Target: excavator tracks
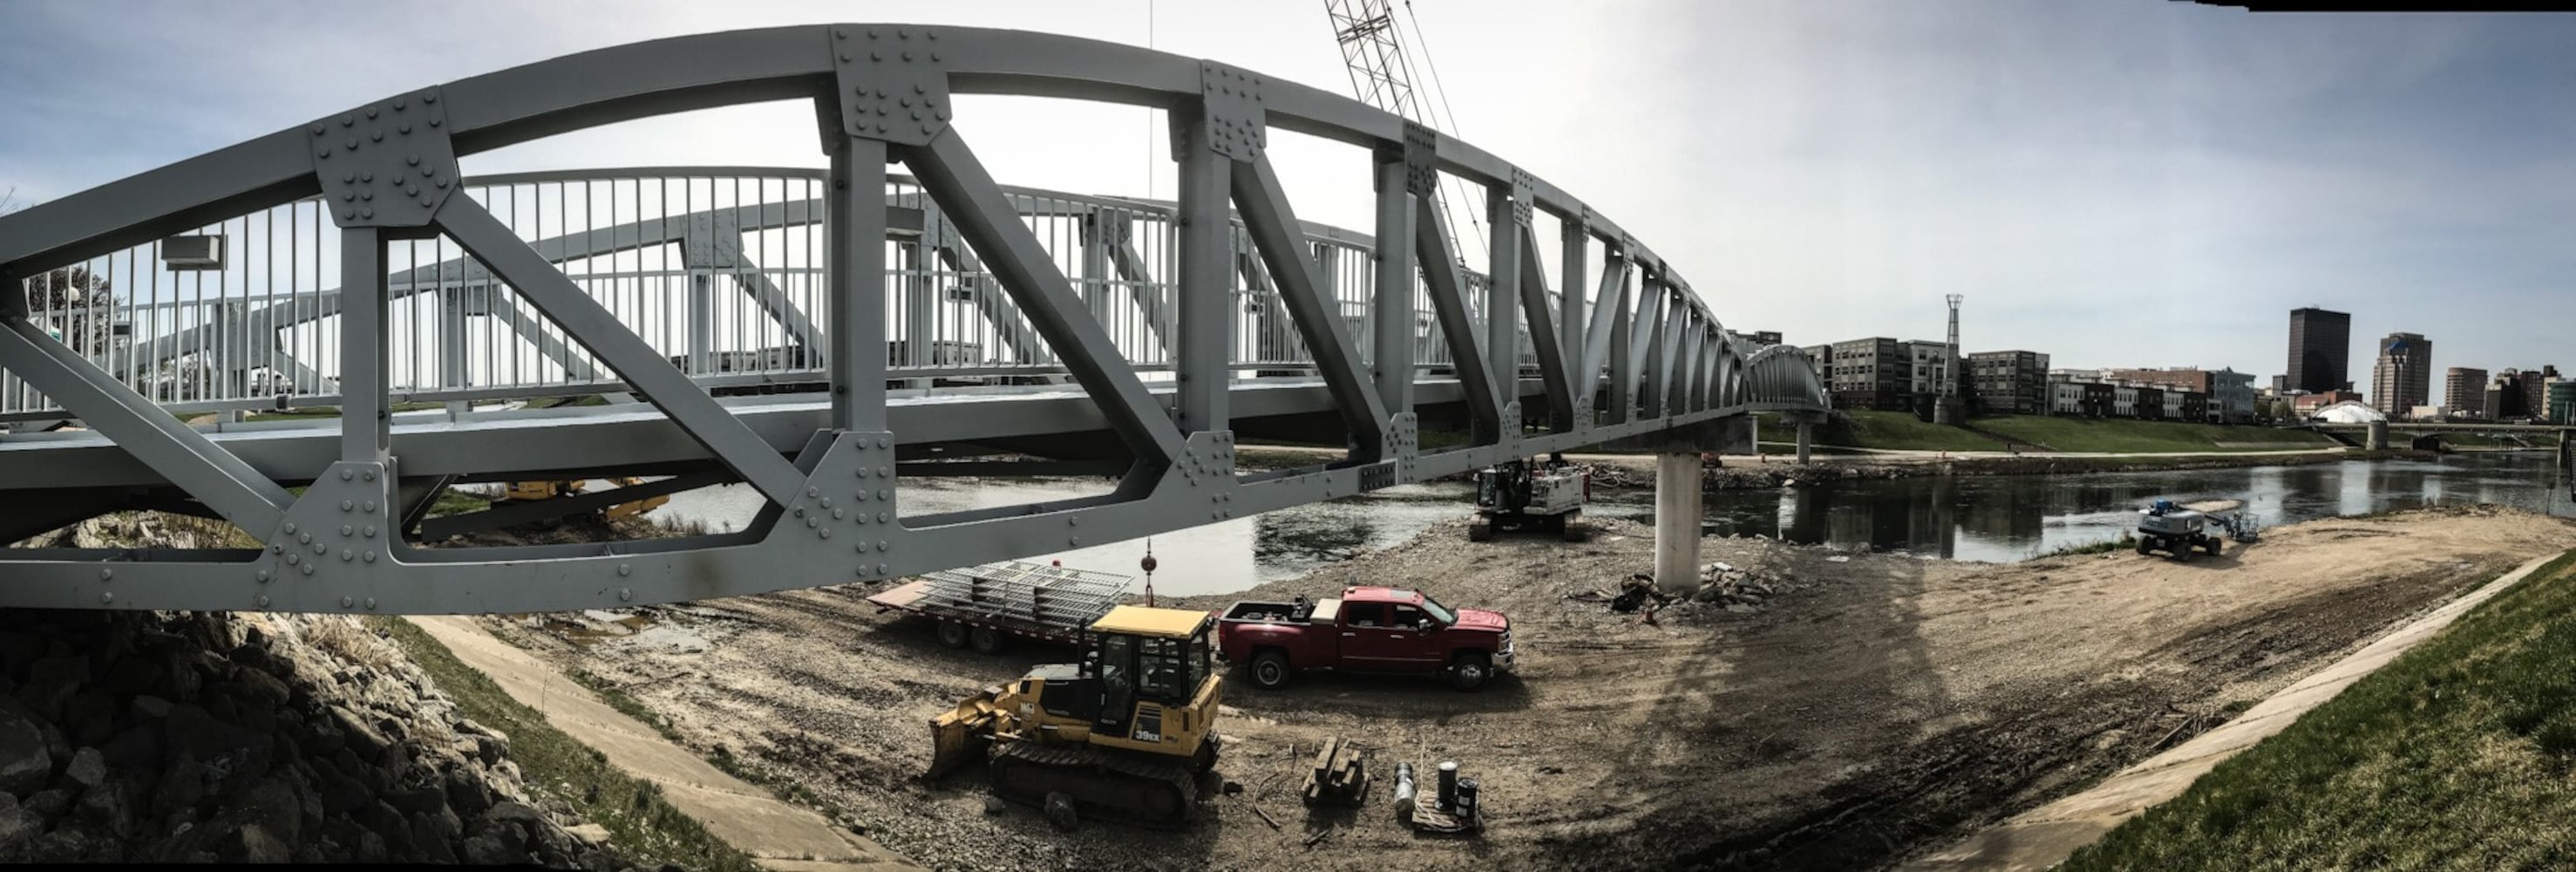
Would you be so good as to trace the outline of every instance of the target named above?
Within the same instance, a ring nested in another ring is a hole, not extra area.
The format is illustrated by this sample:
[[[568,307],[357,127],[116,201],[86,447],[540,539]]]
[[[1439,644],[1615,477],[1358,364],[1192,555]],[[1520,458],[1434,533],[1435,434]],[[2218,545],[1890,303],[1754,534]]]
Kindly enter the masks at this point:
[[[1081,818],[1165,829],[1183,829],[1199,795],[1198,784],[1187,759],[1165,761],[1077,745],[1045,745],[1016,741],[996,748],[991,759],[992,790],[1006,800],[1042,807],[1049,793],[1062,792],[1072,797]]]

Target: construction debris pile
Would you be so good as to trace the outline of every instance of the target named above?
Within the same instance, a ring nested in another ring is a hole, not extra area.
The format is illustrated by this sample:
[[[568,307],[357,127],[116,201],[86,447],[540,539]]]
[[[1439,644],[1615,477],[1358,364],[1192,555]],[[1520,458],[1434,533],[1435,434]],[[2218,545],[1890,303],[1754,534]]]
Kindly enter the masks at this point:
[[[1702,566],[1697,587],[1686,595],[1664,594],[1649,574],[1634,574],[1622,582],[1618,593],[1612,594],[1603,589],[1580,590],[1566,595],[1571,600],[1608,603],[1611,610],[1619,613],[1654,612],[1676,603],[1697,603],[1739,614],[1759,612],[1786,588],[1786,580],[1763,572],[1736,567],[1723,561]]]

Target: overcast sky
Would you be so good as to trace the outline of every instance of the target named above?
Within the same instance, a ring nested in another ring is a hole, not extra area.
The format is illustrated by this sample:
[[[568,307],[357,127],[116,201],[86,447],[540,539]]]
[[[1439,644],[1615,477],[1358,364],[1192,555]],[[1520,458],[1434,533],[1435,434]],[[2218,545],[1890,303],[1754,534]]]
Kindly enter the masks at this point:
[[[2284,370],[2288,309],[2311,304],[2354,313],[2354,380],[2366,388],[2375,339],[2395,329],[2427,334],[2441,368],[2567,365],[2568,277],[2576,263],[2576,16],[2266,15],[2150,0],[1576,3],[1416,0],[1422,43],[1446,88],[1459,135],[1573,192],[1663,252],[1735,330],[1778,329],[1800,345],[1873,335],[1939,339],[1945,293],[1965,294],[1965,350],[2019,348],[2051,353],[2057,366],[2231,366],[2267,377]],[[94,2],[0,1],[0,186],[22,203],[58,197],[407,89],[602,46],[672,35],[801,22],[906,21],[1018,28],[1145,44],[1347,93],[1348,81],[1319,2],[906,3]],[[1143,110],[989,99],[960,103],[959,128],[1003,182],[1105,194],[1172,194],[1160,123]],[[467,159],[470,172],[684,163],[819,166],[807,108],[771,105],[709,112],[546,140]],[[1366,159],[1355,149],[1291,141],[1275,146],[1302,218],[1368,228]]]

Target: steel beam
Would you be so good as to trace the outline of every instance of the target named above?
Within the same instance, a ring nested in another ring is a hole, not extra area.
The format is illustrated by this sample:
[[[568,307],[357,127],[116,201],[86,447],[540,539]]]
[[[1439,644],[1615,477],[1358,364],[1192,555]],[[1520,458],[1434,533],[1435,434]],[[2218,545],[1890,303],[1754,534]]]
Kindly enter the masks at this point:
[[[1233,196],[1248,231],[1277,285],[1289,315],[1350,430],[1350,441],[1355,459],[1375,459],[1381,451],[1387,412],[1373,389],[1350,336],[1341,328],[1339,317],[1297,230],[1300,225],[1266,156],[1256,156],[1250,163],[1240,162],[1232,181]]]
[[[826,309],[831,329],[828,334],[832,403],[831,427],[844,431],[874,432],[887,429],[886,386],[888,359],[884,313],[886,309],[886,230],[884,202],[887,144],[882,140],[845,136],[832,149]]]
[[[1391,415],[1412,412],[1412,385],[1416,375],[1415,251],[1405,241],[1414,238],[1415,196],[1408,189],[1408,165],[1401,150],[1379,149],[1374,165],[1376,206],[1375,253],[1371,307],[1374,382],[1381,406]]]
[[[0,365],[61,406],[175,486],[192,495],[252,536],[265,538],[274,532],[292,498],[285,490],[155,406],[21,317],[0,319]]]
[[[1207,139],[1207,125],[1183,112],[1174,112],[1171,120],[1179,147],[1173,151],[1180,170],[1176,235],[1178,272],[1175,295],[1179,327],[1174,355],[1177,381],[1175,414],[1181,430],[1194,432],[1219,432],[1229,428],[1228,390],[1232,377],[1229,366],[1234,340],[1234,256],[1229,201],[1234,163],[1215,151]]]
[[[340,228],[342,304],[339,315],[340,337],[342,461],[380,464],[390,453],[390,414],[387,396],[388,345],[387,298],[384,289],[384,235],[375,227],[352,226]]]
[[[1465,282],[1441,225],[1442,218],[1431,197],[1416,197],[1415,239],[1417,256],[1425,278],[1425,289],[1432,299],[1434,312],[1449,349],[1453,367],[1464,390],[1472,419],[1481,427],[1494,428],[1497,433],[1501,425],[1504,385],[1513,378],[1513,370],[1490,371],[1467,301]]]
[[[1574,402],[1565,350],[1547,304],[1550,297],[1533,230],[1525,224],[1518,227],[1516,233],[1520,238],[1520,298],[1549,409],[1549,428],[1551,432],[1568,432],[1574,428]],[[1579,313],[1580,301],[1574,303]]]
[[[1506,185],[1489,186],[1487,194],[1490,262],[1485,285],[1485,351],[1488,369],[1503,384],[1516,382],[1519,371],[1519,336],[1522,327],[1519,312],[1522,265],[1522,228],[1526,220],[1515,218],[1514,188]],[[1506,410],[1496,433],[1478,433],[1477,444],[1489,444],[1522,431],[1523,418]],[[1517,402],[1518,396],[1507,395],[1499,398],[1507,407]]]
[[[521,296],[554,321],[680,427],[744,481],[781,506],[793,501],[802,489],[804,476],[659,354],[494,217],[467,197],[450,198],[436,214],[436,225],[519,291]]]
[[[1182,437],[1169,418],[1154,402],[1135,373],[1118,354],[1105,331],[1082,310],[1067,281],[972,152],[952,130],[923,147],[904,148],[905,161],[971,245],[983,254],[1019,307],[1075,377],[1108,414],[1113,427],[1140,460],[1163,464],[1183,453]]]

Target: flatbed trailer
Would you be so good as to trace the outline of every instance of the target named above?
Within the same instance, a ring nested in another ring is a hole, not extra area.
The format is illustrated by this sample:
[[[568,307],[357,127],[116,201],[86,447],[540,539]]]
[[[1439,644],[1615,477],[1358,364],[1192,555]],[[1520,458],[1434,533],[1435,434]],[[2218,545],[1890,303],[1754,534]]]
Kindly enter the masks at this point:
[[[997,653],[1013,637],[1059,646],[1081,646],[1087,628],[1120,602],[1130,579],[1124,576],[1014,560],[961,569],[936,572],[867,597],[880,613],[895,611],[933,621],[941,642],[951,648],[970,647],[982,653]]]

